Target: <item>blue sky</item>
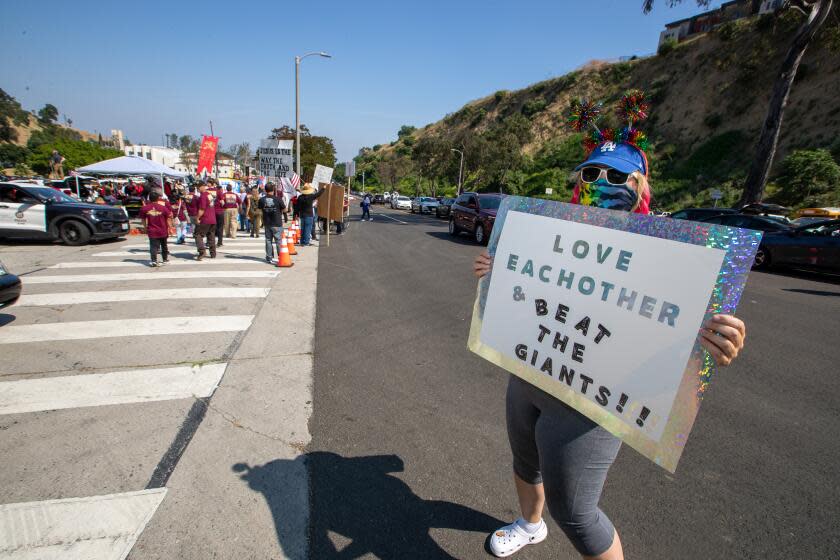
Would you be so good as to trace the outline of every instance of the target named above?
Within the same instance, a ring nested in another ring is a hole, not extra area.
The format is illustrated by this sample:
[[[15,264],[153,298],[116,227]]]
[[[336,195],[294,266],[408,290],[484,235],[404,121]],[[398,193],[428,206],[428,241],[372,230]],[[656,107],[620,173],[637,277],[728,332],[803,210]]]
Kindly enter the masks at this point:
[[[53,103],[81,129],[104,132],[120,127],[132,142],[160,144],[162,133],[207,134],[211,118],[223,145],[249,140],[253,146],[274,127],[294,123],[294,55],[324,50],[334,58],[308,57],[302,64],[301,121],[316,133],[334,138],[340,162],[354,156],[360,147],[392,141],[401,125],[425,126],[469,102],[500,89],[514,89],[567,72],[591,59],[654,52],[663,24],[701,11],[692,0],[670,9],[664,0],[647,17],[641,13],[641,0],[469,1],[428,1],[201,2],[145,0],[141,2],[0,0],[0,87],[18,99],[27,110]]]

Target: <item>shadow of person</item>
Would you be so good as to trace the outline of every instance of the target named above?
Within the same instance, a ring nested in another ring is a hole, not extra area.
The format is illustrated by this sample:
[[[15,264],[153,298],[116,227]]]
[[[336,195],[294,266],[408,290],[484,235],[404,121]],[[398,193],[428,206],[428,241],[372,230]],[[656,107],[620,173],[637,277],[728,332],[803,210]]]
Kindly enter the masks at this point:
[[[275,460],[258,467],[239,463],[232,467],[252,489],[263,494],[273,515],[279,542],[288,556],[298,543],[285,543],[284,539],[295,538],[283,525],[289,518],[288,488],[281,485],[289,480],[289,472],[296,470],[301,460],[305,462],[309,477],[310,499],[309,522],[309,554],[310,558],[351,559],[370,554],[381,559],[424,558],[454,559],[431,538],[430,529],[439,528],[488,533],[505,524],[501,520],[459,504],[438,500],[426,500],[416,495],[404,481],[390,474],[405,471],[402,459],[395,455],[345,457],[329,452],[312,452],[293,460]],[[334,542],[331,533],[337,536]]]

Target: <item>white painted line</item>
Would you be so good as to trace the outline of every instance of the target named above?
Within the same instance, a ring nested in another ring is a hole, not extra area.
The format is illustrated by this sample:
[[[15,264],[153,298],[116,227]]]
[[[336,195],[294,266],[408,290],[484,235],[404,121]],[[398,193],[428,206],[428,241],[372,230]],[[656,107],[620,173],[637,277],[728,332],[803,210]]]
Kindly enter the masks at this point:
[[[151,268],[149,272],[77,275],[26,276],[23,280],[24,284],[74,283],[81,282],[103,282],[168,279],[200,279],[223,278],[275,278],[280,272],[276,270],[261,270],[201,271],[166,272]]]
[[[181,334],[191,334],[217,332],[240,331],[247,329],[251,323],[254,315],[224,315],[214,316],[181,317],[87,321],[22,325],[7,325],[0,329],[0,344],[108,338],[118,337]]]
[[[75,292],[26,295],[21,296],[15,307],[29,306],[73,305],[77,304],[107,302],[141,301],[164,300],[207,299],[260,298],[266,297],[270,290],[269,288],[182,288],[174,289],[133,290],[117,291]]]
[[[166,487],[148,490],[82,498],[74,498],[0,505],[0,560],[64,560],[69,559],[102,560],[124,560],[152,517],[167,493]]]
[[[54,269],[106,268],[135,267],[140,267],[149,268],[149,259],[114,261],[87,261],[60,263],[53,265],[47,268]],[[206,259],[202,261],[183,259],[173,259],[165,266],[181,266],[190,265],[207,266],[223,264],[228,265],[234,264],[240,266],[249,262],[241,259],[233,258],[219,258],[215,259]],[[251,263],[259,266],[264,261],[260,260]],[[260,268],[264,269],[266,267],[262,266]]]
[[[389,219],[393,220],[401,224],[408,224],[408,222],[405,222],[397,219],[387,214],[382,214],[376,213],[378,214],[373,214],[375,215],[385,217]]]
[[[113,251],[94,253],[90,256],[97,257],[118,257],[137,256],[149,253],[148,248],[144,250]],[[265,249],[244,249],[240,250],[234,249],[224,249],[217,249],[217,254],[265,254]],[[170,255],[175,256],[193,256],[196,252],[186,252],[182,249],[177,251],[170,251]]]
[[[195,397],[207,397],[212,394],[224,374],[227,364],[222,363],[194,367],[186,366],[170,368],[126,371],[0,382],[0,414],[13,414],[52,410],[180,399]]]
[[[235,242],[229,240],[233,243],[225,243],[221,250],[228,246],[243,247],[264,247],[265,243],[263,239],[255,240]],[[119,246],[119,250],[140,250],[149,251],[149,244],[132,244]],[[168,248],[170,252],[175,252],[189,248],[190,249],[195,249],[197,245],[191,244],[185,244],[181,245],[170,245]]]

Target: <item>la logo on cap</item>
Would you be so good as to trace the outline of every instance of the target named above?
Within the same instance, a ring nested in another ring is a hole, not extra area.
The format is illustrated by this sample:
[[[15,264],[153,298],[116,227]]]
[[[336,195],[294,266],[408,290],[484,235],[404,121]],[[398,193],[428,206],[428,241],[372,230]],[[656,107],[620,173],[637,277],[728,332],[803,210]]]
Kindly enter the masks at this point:
[[[600,149],[602,153],[609,151],[611,152],[616,150],[616,143],[611,141],[604,143]]]

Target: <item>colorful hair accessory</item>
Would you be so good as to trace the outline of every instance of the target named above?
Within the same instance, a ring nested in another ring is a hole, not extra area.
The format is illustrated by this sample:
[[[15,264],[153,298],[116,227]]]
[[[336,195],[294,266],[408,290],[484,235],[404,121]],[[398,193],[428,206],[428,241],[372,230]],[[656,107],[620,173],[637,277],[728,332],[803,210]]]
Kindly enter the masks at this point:
[[[647,118],[650,110],[650,103],[645,100],[645,93],[638,89],[626,91],[617,107],[616,114],[622,120],[627,120],[629,125],[617,130],[609,128],[601,129],[597,127],[596,122],[602,113],[603,103],[599,102],[592,102],[582,99],[575,99],[571,101],[567,122],[575,132],[585,132],[583,140],[583,146],[588,156],[598,145],[608,141],[623,142],[634,146],[643,152],[648,149],[649,143],[647,135],[632,125]]]
[[[591,126],[598,130],[596,122],[601,112],[603,105],[602,103],[595,103],[582,99],[574,99],[571,103],[569,116],[567,122],[577,133]]]
[[[627,90],[622,97],[618,105],[617,113],[620,118],[628,122],[628,127],[632,129],[634,124],[647,118],[650,110],[650,104],[645,101],[645,93],[641,90],[637,89]]]

